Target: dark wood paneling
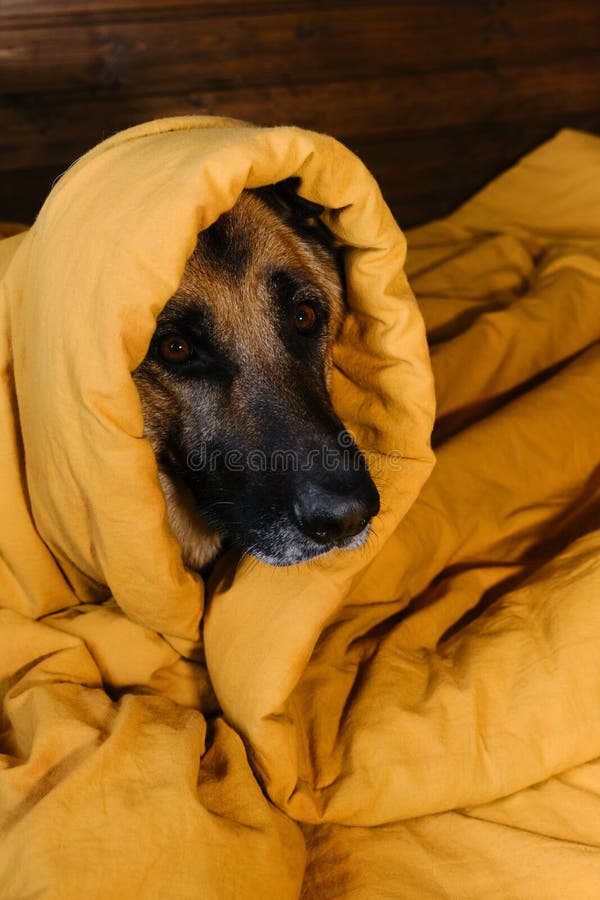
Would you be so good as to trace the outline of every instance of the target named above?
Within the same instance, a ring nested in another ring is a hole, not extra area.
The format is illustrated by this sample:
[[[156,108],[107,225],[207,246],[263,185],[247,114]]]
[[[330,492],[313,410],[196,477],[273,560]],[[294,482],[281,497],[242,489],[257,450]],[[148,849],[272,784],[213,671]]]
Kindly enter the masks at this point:
[[[447,214],[501,171],[516,162],[519,157],[538,144],[556,134],[556,122],[552,119],[530,123],[450,128],[412,134],[394,133],[352,138],[347,143],[366,163],[381,185],[387,202],[403,227]],[[65,170],[63,165],[14,170],[4,180],[5,191],[2,202],[2,214],[5,219],[31,221],[56,178]],[[600,112],[573,118],[571,125],[600,133]]]
[[[153,14],[172,17],[184,12],[192,12],[200,17],[205,17],[217,12],[232,15],[246,15],[258,11],[268,12],[281,11],[283,4],[282,0],[2,0],[0,7],[0,18],[9,19],[17,19],[24,16],[29,20],[41,18],[62,22],[63,18],[92,20],[102,16],[113,20],[122,15],[137,15],[142,18],[147,18]],[[314,8],[315,4],[309,0],[285,0],[285,9],[296,10]],[[337,3],[328,3],[328,6],[357,6],[364,5],[364,0],[337,0]],[[393,0],[388,0],[391,6],[398,7],[398,3]]]
[[[148,91],[184,90],[198,84],[205,88],[216,87],[277,85],[392,76],[457,67],[498,70],[502,66],[520,63],[552,62],[560,58],[582,57],[600,50],[600,18],[587,7],[577,17],[565,4],[552,19],[539,23],[539,15],[525,6],[518,21],[505,11],[501,21],[495,23],[487,3],[404,3],[399,15],[397,5],[375,4],[368,7],[322,9],[257,15],[200,17],[187,7],[163,20],[33,26],[27,21],[4,26],[2,40],[2,92],[43,92],[119,86]],[[442,33],[461,35],[459,40],[440,41]],[[431,6],[436,6],[437,16],[431,16]]]
[[[384,190],[385,198],[401,226],[405,227],[449,214],[470,196],[536,146],[554,136],[558,127],[554,117],[544,120],[507,124],[491,124],[442,129],[422,133],[382,135],[351,139],[348,144],[368,165]],[[594,113],[571,117],[571,127],[600,133],[600,109]]]
[[[4,124],[0,156],[0,171],[28,165],[56,164],[74,157],[114,130],[161,115],[220,114],[268,125],[289,122],[333,134],[348,142],[362,136],[411,134],[459,126],[528,122],[555,116],[557,123],[598,109],[600,93],[600,66],[589,66],[585,60],[565,61],[559,69],[550,64],[527,67],[510,67],[500,71],[470,70],[447,71],[442,79],[435,73],[358,81],[311,83],[297,87],[271,85],[255,88],[192,90],[178,95],[129,92],[126,98],[102,91],[92,99],[84,93],[25,95],[7,95],[0,99],[0,120]]]
[[[600,117],[600,6],[596,0],[576,0],[570,5],[558,0],[416,0],[392,3],[381,0],[370,7],[360,0],[318,3],[313,0],[236,0],[175,0],[0,0],[0,217],[31,218],[55,176],[86,149],[114,131],[149,118],[181,114],[222,114],[267,124],[293,123],[334,134],[358,152],[378,177],[387,198],[405,226],[444,213],[516,158],[565,124],[598,130]]]

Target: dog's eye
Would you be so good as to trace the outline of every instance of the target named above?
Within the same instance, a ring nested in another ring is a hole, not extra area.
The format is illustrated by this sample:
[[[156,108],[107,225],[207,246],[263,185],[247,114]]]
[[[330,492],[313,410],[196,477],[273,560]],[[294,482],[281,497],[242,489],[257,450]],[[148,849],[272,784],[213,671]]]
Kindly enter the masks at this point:
[[[318,316],[315,307],[306,301],[297,304],[294,311],[294,323],[297,331],[305,335],[312,334],[316,329],[318,322]]]
[[[188,362],[192,355],[192,349],[187,340],[179,335],[170,335],[161,339],[158,346],[158,352],[162,359],[171,364],[183,363]]]

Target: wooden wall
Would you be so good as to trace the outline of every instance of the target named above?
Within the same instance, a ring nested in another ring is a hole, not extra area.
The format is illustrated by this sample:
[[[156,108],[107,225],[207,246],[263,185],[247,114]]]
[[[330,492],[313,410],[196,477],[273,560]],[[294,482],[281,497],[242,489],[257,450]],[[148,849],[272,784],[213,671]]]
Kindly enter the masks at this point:
[[[600,132],[600,0],[371,0],[207,0],[0,0],[0,218],[31,220],[56,176],[79,154],[114,131],[149,118],[177,114],[223,114],[267,124],[293,123],[334,134],[362,156],[379,180],[400,223],[405,226],[444,214],[502,169],[565,124]]]

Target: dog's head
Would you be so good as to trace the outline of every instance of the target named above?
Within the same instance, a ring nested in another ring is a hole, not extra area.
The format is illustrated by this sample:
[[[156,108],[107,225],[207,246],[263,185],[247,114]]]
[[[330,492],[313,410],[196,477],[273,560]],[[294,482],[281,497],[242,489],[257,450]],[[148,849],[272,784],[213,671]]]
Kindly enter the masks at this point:
[[[142,402],[146,432],[156,456],[171,523],[182,545],[185,562],[197,569],[211,561],[225,537],[271,565],[287,565],[307,560],[337,548],[359,547],[366,539],[371,518],[378,512],[379,499],[364,459],[333,410],[327,391],[333,343],[340,326],[344,305],[341,270],[332,240],[318,219],[319,207],[297,197],[290,180],[269,188],[244,192],[235,206],[201,234],[178,289],[159,316],[148,354],[134,374]]]

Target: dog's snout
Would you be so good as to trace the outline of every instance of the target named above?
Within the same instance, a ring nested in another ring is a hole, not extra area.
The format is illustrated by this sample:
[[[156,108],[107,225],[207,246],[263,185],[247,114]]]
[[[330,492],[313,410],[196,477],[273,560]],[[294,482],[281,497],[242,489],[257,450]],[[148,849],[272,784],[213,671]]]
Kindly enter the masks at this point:
[[[341,542],[359,534],[364,530],[371,519],[379,510],[379,495],[370,478],[366,477],[358,487],[353,490],[342,492],[318,485],[312,484],[304,486],[295,501],[293,506],[296,523],[304,534],[319,544],[329,544]]]

